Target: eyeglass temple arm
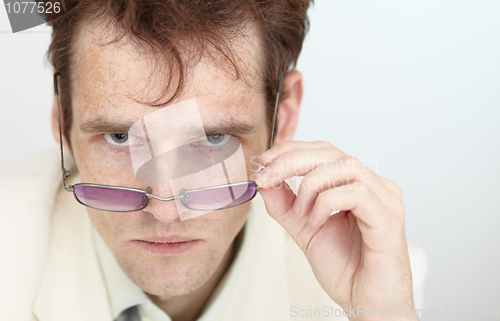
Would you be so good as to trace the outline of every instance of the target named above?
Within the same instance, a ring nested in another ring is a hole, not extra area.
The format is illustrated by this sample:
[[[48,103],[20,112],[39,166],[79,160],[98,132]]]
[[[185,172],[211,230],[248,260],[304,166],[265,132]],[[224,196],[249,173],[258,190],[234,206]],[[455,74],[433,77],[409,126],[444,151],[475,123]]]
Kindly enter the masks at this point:
[[[280,67],[279,72],[279,80],[277,89],[277,93],[274,111],[272,127],[271,136],[269,147],[270,150],[272,147],[273,142],[275,133],[275,131],[277,116],[278,107],[279,103],[279,99],[282,86],[283,75],[283,71]]]
[[[54,81],[54,92],[56,97],[57,105],[58,124],[59,130],[60,149],[61,155],[62,180],[64,189],[68,191],[73,191],[72,187],[67,187],[65,182],[66,178],[70,176],[70,171],[66,170],[65,166],[64,165],[63,144],[62,135],[60,112],[59,96],[58,81],[58,76],[60,76],[60,72],[55,72],[53,77]]]

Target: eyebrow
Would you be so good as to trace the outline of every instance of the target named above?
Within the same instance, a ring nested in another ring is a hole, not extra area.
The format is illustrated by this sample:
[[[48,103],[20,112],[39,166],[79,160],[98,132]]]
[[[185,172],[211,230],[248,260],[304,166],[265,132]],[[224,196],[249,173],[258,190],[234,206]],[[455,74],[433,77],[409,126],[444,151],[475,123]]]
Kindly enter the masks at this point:
[[[119,121],[100,116],[84,121],[79,127],[80,131],[89,135],[98,135],[110,133],[128,133],[129,130],[136,121],[130,120],[123,120]],[[204,124],[205,136],[211,136],[221,134],[226,134],[238,136],[251,134],[256,132],[258,129],[258,124],[254,122],[249,122],[237,119],[231,118],[226,120],[222,119],[213,124]],[[183,129],[187,132],[194,129],[188,125]]]

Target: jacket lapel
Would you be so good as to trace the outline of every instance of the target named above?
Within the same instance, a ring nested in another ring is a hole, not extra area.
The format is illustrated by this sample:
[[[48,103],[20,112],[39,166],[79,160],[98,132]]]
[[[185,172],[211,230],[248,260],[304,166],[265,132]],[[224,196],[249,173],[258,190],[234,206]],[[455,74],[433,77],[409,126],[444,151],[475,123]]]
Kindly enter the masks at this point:
[[[41,283],[33,307],[33,311],[39,321],[56,321],[79,320],[108,321],[112,319],[106,292],[95,253],[91,235],[91,224],[84,206],[78,204],[71,193],[65,191],[61,188],[56,197],[51,230],[51,239],[47,263]]]
[[[243,321],[248,320],[284,320],[289,318],[289,295],[286,272],[286,251],[279,251],[284,248],[287,235],[283,228],[267,214],[264,203],[259,193],[252,202],[252,209],[249,214],[247,231],[242,249],[245,254],[242,261],[242,266],[232,294],[229,300],[223,319],[224,321],[235,320]]]

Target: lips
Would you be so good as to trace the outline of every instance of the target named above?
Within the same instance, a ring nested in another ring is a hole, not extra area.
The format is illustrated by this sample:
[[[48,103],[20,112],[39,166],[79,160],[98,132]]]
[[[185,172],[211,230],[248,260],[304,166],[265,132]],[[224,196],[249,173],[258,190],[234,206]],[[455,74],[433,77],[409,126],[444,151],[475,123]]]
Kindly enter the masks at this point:
[[[162,237],[164,236],[157,236],[149,237],[139,240],[133,240],[132,242],[144,249],[152,253],[162,255],[177,255],[185,252],[200,244],[202,240],[176,235]]]

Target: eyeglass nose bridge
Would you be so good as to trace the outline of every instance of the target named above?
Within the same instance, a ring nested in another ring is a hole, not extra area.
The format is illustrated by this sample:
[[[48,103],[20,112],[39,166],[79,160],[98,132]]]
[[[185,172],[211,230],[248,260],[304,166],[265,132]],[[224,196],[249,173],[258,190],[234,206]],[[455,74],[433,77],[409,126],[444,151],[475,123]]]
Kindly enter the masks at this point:
[[[150,199],[153,199],[166,202],[166,201],[170,201],[182,198],[185,191],[185,189],[181,189],[180,194],[181,195],[177,195],[165,198],[152,194],[152,189],[151,187],[147,187],[145,195]]]

